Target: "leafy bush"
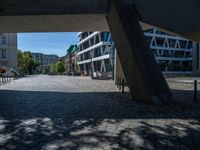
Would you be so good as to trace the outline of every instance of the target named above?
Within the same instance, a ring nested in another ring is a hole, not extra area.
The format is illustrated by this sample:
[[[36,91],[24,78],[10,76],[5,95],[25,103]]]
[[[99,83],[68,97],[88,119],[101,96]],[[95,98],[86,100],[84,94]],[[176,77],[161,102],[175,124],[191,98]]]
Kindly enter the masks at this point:
[[[64,72],[66,71],[64,63],[61,61],[60,61],[56,63],[51,65],[50,68],[51,74],[55,75],[60,74],[66,73]]]

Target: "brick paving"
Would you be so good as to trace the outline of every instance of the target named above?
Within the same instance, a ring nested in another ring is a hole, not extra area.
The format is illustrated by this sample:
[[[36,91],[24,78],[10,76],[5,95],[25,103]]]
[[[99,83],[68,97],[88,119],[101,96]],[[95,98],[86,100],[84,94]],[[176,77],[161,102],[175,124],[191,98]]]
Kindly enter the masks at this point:
[[[0,87],[0,150],[58,150],[73,149],[92,150],[111,149],[115,150],[120,149],[133,149],[137,150],[144,149],[156,149],[160,150],[167,149],[181,149],[185,150],[194,149],[200,149],[200,102],[192,102],[193,96],[192,87],[192,83],[180,83],[176,82],[172,79],[168,80],[170,86],[173,90],[174,98],[173,102],[164,106],[154,106],[141,104],[131,99],[127,89],[125,95],[121,94],[111,81],[106,81],[92,80],[86,77],[41,76],[31,76],[13,81]]]

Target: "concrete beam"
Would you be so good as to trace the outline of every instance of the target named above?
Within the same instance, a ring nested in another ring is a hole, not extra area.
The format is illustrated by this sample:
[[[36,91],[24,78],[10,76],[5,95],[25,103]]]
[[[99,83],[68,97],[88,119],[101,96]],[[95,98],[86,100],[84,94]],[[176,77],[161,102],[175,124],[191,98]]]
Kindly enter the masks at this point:
[[[1,0],[0,3],[0,16],[20,16],[47,15],[63,15],[82,14],[105,14],[108,12],[109,4],[109,0]]]
[[[8,33],[29,32],[71,32],[90,31],[100,31],[102,30],[109,31],[106,19],[104,14],[77,14],[75,15],[44,15],[24,16],[0,16],[0,33]]]
[[[131,94],[134,99],[148,103],[167,103],[171,101],[171,93],[165,79],[164,78],[155,59],[146,42],[145,37],[139,23],[138,17],[135,11],[131,7],[130,5],[125,2],[126,0],[122,1],[114,1],[111,5],[109,13],[107,17],[108,22],[114,41],[116,44],[117,52],[119,55],[119,57]]]
[[[92,31],[104,31],[108,30],[107,22],[105,16],[108,12],[109,0],[50,0],[0,0],[0,32],[4,33],[27,32],[69,32]]]

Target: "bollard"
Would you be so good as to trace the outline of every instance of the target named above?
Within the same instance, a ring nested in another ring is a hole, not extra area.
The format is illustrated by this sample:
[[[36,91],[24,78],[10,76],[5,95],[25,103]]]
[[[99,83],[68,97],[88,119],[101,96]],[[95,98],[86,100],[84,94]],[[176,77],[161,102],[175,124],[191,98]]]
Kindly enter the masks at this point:
[[[125,90],[124,89],[125,85],[125,81],[126,80],[122,79],[122,94],[125,94]]]
[[[197,101],[197,80],[194,80],[194,101]]]
[[[122,85],[121,81],[121,77],[119,80],[119,90],[121,90],[121,85]]]

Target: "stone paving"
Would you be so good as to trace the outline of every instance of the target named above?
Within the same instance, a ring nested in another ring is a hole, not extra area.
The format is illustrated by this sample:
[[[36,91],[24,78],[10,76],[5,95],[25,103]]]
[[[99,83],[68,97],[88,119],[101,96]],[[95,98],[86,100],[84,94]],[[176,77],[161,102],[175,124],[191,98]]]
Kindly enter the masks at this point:
[[[111,81],[92,80],[86,77],[41,76],[31,76],[13,81],[10,83],[0,87],[0,150],[66,150],[70,149],[95,150],[99,150],[103,149],[108,150],[127,150],[132,149],[137,150],[144,149],[157,150],[170,149],[181,150],[200,149],[200,103],[191,101],[193,100],[192,84],[188,83],[179,83],[171,79],[168,80],[170,86],[173,90],[174,98],[173,102],[165,106],[154,106],[141,104],[131,99],[127,89],[126,95],[121,94]],[[183,87],[181,89],[176,87]]]

